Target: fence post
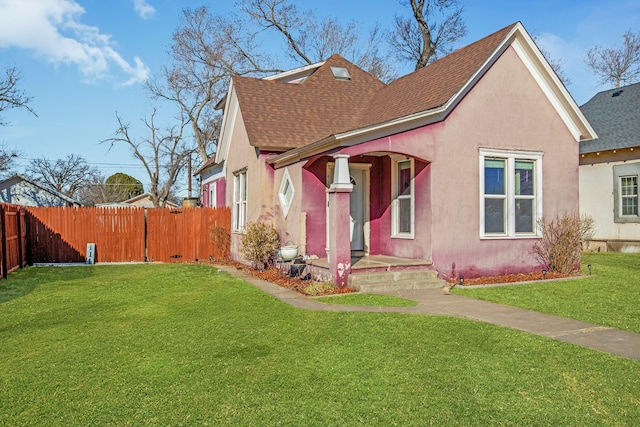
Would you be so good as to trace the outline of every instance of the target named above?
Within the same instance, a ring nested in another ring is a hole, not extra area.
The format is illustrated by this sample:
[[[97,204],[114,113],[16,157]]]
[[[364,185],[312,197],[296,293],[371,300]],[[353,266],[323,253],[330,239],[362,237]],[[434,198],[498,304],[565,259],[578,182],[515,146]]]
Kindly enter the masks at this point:
[[[5,280],[8,276],[8,267],[7,244],[6,227],[5,206],[0,203],[0,231],[1,235],[0,240],[0,252],[1,262],[2,276]]]
[[[18,240],[17,244],[18,252],[18,264],[20,269],[24,268],[23,263],[24,262],[23,255],[23,247],[22,224],[22,216],[24,212],[24,208],[19,207],[17,211],[17,232]]]

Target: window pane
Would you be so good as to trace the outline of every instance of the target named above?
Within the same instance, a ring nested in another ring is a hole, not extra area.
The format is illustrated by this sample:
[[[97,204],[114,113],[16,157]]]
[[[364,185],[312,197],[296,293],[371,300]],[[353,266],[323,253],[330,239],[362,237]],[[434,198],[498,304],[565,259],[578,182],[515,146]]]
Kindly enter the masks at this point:
[[[246,173],[244,173],[240,175],[240,176],[242,183],[242,195],[241,199],[242,201],[246,201],[247,199],[247,184]]]
[[[631,177],[621,177],[621,192],[622,196],[628,196],[637,195],[637,179],[636,175]]]
[[[505,209],[505,199],[497,199],[485,198],[485,233],[505,233],[505,223],[504,219]]]
[[[411,162],[409,161],[398,162],[398,189],[397,191],[398,195],[411,195]]]
[[[526,199],[522,200],[516,200],[515,223],[516,229],[516,233],[533,233],[535,224],[534,223],[534,201],[531,199]]]
[[[628,198],[623,198],[622,201],[622,215],[637,215],[638,213],[637,198],[633,198],[632,197]]]
[[[485,187],[485,194],[494,194],[505,195],[505,160],[501,159],[485,159],[484,163]]]
[[[534,162],[530,161],[515,161],[515,195],[534,195]]]
[[[398,209],[399,213],[398,224],[398,233],[411,233],[411,198],[402,198],[398,200]]]

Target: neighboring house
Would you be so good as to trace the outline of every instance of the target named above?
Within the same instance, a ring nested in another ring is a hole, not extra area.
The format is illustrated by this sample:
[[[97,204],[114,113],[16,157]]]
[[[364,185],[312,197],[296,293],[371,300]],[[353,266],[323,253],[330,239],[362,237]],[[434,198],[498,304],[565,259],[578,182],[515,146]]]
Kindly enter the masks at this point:
[[[40,184],[20,175],[15,175],[0,182],[0,202],[26,206],[81,206],[81,203],[59,192]]]
[[[138,207],[153,208],[153,202],[149,193],[143,193],[143,194],[136,196],[121,202],[105,203],[95,205],[101,207]],[[176,208],[180,207],[180,206],[168,200],[167,200],[164,207],[169,208]]]
[[[247,222],[266,221],[275,224],[283,244],[293,242],[307,255],[319,257],[312,270],[315,278],[329,278],[341,287],[348,283],[350,274],[357,276],[354,262],[369,259],[389,270],[399,266],[427,265],[443,278],[523,272],[541,268],[531,249],[540,236],[536,220],[578,209],[578,142],[594,138],[596,134],[520,22],[515,23],[387,85],[336,54],[326,61],[262,79],[234,76],[223,104],[224,118],[216,156],[200,170],[204,204],[232,206],[232,256],[241,260],[240,239]]]
[[[586,243],[587,249],[601,251],[640,252],[640,216],[638,200],[638,186],[640,174],[640,83],[600,92],[580,108],[598,134],[598,139],[580,144],[580,212],[593,218],[595,225],[594,233]]]

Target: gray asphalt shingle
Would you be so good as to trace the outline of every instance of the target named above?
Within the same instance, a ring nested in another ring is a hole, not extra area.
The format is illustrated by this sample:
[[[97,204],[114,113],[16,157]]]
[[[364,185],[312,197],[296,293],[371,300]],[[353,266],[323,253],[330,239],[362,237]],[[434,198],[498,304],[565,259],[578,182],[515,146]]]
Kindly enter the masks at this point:
[[[597,139],[580,143],[580,153],[591,153],[623,148],[640,146],[640,83],[630,85],[600,92],[580,107],[580,108],[598,135]],[[613,96],[615,92],[619,92],[619,96]]]

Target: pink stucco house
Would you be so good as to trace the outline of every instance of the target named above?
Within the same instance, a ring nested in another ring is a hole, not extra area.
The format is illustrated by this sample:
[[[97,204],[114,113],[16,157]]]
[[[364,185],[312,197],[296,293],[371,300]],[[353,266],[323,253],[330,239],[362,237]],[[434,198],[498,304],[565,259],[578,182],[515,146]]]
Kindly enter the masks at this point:
[[[307,266],[316,278],[330,278],[339,286],[356,284],[359,274],[383,269],[391,281],[395,270],[426,270],[437,273],[441,279],[529,271],[539,268],[531,249],[539,237],[536,220],[578,209],[578,142],[592,139],[596,134],[520,22],[512,24],[415,72],[386,84],[336,54],[323,62],[262,79],[233,76],[224,104],[224,116],[217,154],[198,172],[202,178],[202,199],[205,206],[227,205],[233,208],[232,254],[240,260],[240,236],[249,221],[268,221],[278,228],[282,242],[298,245],[303,253],[312,257]]]

